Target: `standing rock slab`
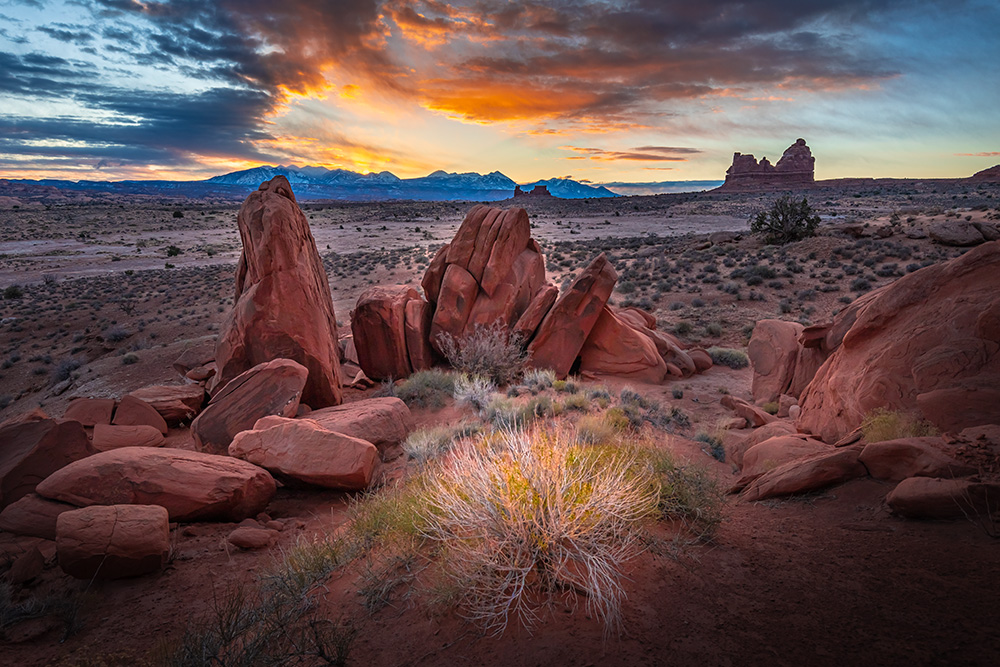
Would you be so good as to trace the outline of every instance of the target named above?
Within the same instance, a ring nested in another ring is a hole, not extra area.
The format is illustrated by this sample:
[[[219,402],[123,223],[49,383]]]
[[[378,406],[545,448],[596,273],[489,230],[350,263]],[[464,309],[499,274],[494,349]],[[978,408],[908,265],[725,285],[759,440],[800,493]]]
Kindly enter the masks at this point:
[[[362,292],[351,315],[351,327],[360,367],[368,377],[378,380],[398,379],[408,377],[412,371],[408,353],[405,324],[405,313],[407,302],[419,300],[419,295],[413,287],[401,286],[372,286]]]
[[[405,319],[404,323],[406,347],[410,365],[413,371],[427,370],[433,366],[434,360],[433,351],[429,343],[431,320],[433,313],[433,309],[430,303],[421,299],[415,299],[407,302],[405,308]]]
[[[759,404],[777,400],[781,394],[788,393],[793,380],[799,348],[798,338],[804,327],[798,323],[772,319],[765,319],[757,322],[747,348],[747,353],[753,368],[752,393],[754,401]]]
[[[132,577],[159,571],[165,566],[169,552],[169,520],[167,510],[157,505],[114,505],[110,506],[96,506],[64,512],[57,520],[56,546],[60,566],[67,574],[80,579],[115,579]]]
[[[294,360],[309,370],[302,400],[314,408],[339,404],[342,400],[340,379],[337,325],[327,276],[305,216],[298,206],[285,176],[276,176],[246,198],[238,214],[238,224],[243,248],[237,268],[234,307],[222,326],[215,351],[215,358],[218,370],[210,385],[210,391],[224,385],[245,371],[262,363],[281,358]]]
[[[132,504],[159,505],[166,508],[172,521],[210,520],[214,519],[239,521],[262,512],[276,491],[276,483],[267,471],[245,461],[229,457],[174,449],[128,447],[95,454],[66,466],[44,480],[36,490],[39,495],[78,506]]]
[[[530,355],[528,365],[534,368],[552,368],[560,378],[565,378],[572,368],[585,342],[602,313],[617,280],[617,274],[602,252],[573,282],[570,286],[555,302],[540,325],[528,348]]]
[[[128,425],[132,426],[145,425],[154,427],[164,435],[168,434],[168,426],[163,417],[148,403],[132,395],[125,395],[119,403],[111,424],[116,425]]]
[[[159,447],[164,445],[166,441],[162,433],[154,427],[146,425],[129,426],[125,425],[98,425],[94,427],[92,446],[97,451],[106,451],[123,447]]]
[[[92,427],[98,424],[110,424],[112,419],[116,403],[115,399],[78,398],[71,401],[64,414],[63,420],[80,422],[84,427]]]
[[[202,386],[195,384],[185,385],[155,385],[146,387],[130,393],[129,396],[137,398],[149,404],[160,414],[169,426],[176,426],[183,422],[188,424],[195,417],[202,408],[205,398],[205,392]]]
[[[66,511],[78,509],[75,505],[56,501],[44,498],[34,493],[30,493],[4,508],[0,515],[0,530],[19,535],[24,535],[38,537],[49,540],[55,540],[56,534],[56,521],[58,516]]]
[[[234,436],[241,431],[252,429],[258,419],[271,415],[291,417],[296,414],[307,379],[308,370],[297,362],[286,359],[276,359],[256,366],[236,377],[217,392],[203,412],[192,422],[191,431],[198,451],[225,455]]]
[[[370,442],[325,429],[321,424],[311,419],[287,419],[275,424],[275,420],[268,420],[268,427],[261,430],[244,431],[238,434],[229,447],[230,455],[263,467],[275,474],[322,487],[346,490],[362,490],[368,487],[379,459],[376,447]]]
[[[84,428],[78,421],[41,420],[16,423],[0,429],[0,508],[4,508],[35,490],[37,484],[54,472],[71,463],[89,456],[92,452]]]

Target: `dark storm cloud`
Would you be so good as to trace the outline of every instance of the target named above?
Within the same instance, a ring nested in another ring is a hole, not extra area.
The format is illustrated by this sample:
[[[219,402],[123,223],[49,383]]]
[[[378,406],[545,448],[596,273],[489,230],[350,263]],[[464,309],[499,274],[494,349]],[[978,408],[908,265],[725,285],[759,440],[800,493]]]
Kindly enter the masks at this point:
[[[40,26],[38,30],[59,41],[78,44],[84,44],[94,41],[94,36],[91,32],[77,29],[73,26],[59,23],[55,23],[47,26]]]

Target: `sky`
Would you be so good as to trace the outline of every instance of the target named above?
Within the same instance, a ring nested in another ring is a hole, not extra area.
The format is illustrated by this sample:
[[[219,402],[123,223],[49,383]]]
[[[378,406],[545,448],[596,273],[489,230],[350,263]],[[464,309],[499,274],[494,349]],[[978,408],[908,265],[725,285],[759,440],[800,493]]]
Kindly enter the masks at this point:
[[[799,136],[806,139],[816,158],[816,177],[963,177],[1000,162],[1000,3],[995,0],[756,0],[729,2],[678,0],[477,0],[446,3],[435,0],[173,0],[0,0],[0,178],[60,178],[74,180],[168,179],[195,180],[263,164],[310,165],[417,177],[437,170],[504,174],[521,183],[557,176],[598,183],[722,179],[735,151],[776,160]]]

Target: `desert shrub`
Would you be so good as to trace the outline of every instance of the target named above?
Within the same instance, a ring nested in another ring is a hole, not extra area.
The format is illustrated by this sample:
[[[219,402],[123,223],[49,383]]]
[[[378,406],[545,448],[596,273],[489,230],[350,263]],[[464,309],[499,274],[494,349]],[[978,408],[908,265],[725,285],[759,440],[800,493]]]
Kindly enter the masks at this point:
[[[4,299],[9,300],[14,300],[22,298],[24,294],[23,289],[19,285],[13,284],[4,289],[3,294]]]
[[[629,387],[621,390],[619,408],[630,424],[633,429],[639,429],[647,422],[656,427],[671,431],[676,427],[685,428],[691,424],[688,416],[676,407],[665,409],[661,404],[654,400],[648,399]]]
[[[779,405],[777,401],[770,401],[763,404],[760,408],[769,414],[773,415],[777,414],[779,409]]]
[[[106,342],[114,343],[121,342],[133,334],[133,333],[118,325],[111,327],[104,332],[102,336]]]
[[[749,364],[749,358],[745,352],[733,348],[711,347],[707,351],[712,358],[713,364],[725,366],[735,369],[739,369],[746,368]]]
[[[122,356],[122,365],[131,365],[137,363],[139,360],[139,356],[133,352],[129,352]]]
[[[699,536],[710,537],[722,519],[723,494],[712,476],[704,468],[690,465],[679,465],[669,450],[646,448],[640,450],[652,466],[659,483],[658,510],[664,518],[683,521]]]
[[[167,247],[166,252],[166,257],[175,257],[182,254],[182,250],[178,246],[172,245]]]
[[[803,239],[814,235],[820,220],[808,203],[805,197],[799,203],[788,196],[784,196],[775,201],[770,210],[757,212],[750,220],[750,228],[751,232],[760,236],[766,243],[783,244]]]
[[[682,389],[678,388],[674,388],[671,393],[672,397],[677,400],[683,399],[684,393]],[[714,357],[713,362],[714,364]]]
[[[588,412],[590,408],[589,400],[585,394],[579,393],[575,393],[566,397],[563,401],[563,406],[566,410]]]
[[[685,335],[689,333],[693,330],[693,325],[689,322],[685,320],[681,320],[675,324],[674,328],[674,332],[679,335]]]
[[[861,427],[865,440],[870,443],[909,437],[918,437],[935,435],[939,432],[934,426],[910,414],[898,411],[894,411],[883,408],[879,408],[866,415],[862,422]]]
[[[576,437],[578,443],[593,445],[612,445],[629,427],[629,421],[620,410],[609,410],[603,414],[597,415],[588,415],[580,418],[576,425]]]
[[[706,335],[718,338],[722,335],[723,331],[722,326],[718,323],[711,323],[705,326]]]
[[[452,367],[467,374],[487,377],[499,386],[507,385],[521,374],[528,357],[522,346],[522,342],[518,336],[510,336],[502,322],[498,320],[490,326],[477,324],[469,334],[455,337],[445,331],[437,337],[442,352]]]
[[[455,376],[451,373],[437,369],[432,369],[415,372],[392,390],[393,395],[399,398],[412,407],[424,407],[439,408],[443,406],[446,399],[453,395],[455,388]]]
[[[51,377],[51,382],[53,385],[64,381],[70,378],[73,371],[77,370],[81,366],[81,362],[79,360],[70,358],[62,360],[53,371]]]
[[[478,413],[483,413],[496,391],[496,386],[490,379],[479,376],[470,376],[462,374],[455,380],[453,397],[458,405],[468,405]]]
[[[495,395],[490,401],[482,415],[485,420],[497,428],[513,428],[520,427],[533,419],[534,414],[528,415],[523,407],[508,398]]]
[[[525,371],[521,380],[521,384],[528,389],[531,393],[535,394],[546,389],[551,388],[556,380],[556,375],[554,371],[550,369],[530,369]]]
[[[565,590],[578,590],[585,596],[586,608],[610,629],[618,627],[624,590],[620,582],[622,565],[641,550],[641,522],[655,511],[658,491],[650,468],[625,448],[575,446],[557,432],[542,430],[529,431],[505,431],[492,448],[471,447],[460,452],[456,463],[430,482],[427,536],[445,545],[445,571],[458,583],[466,616],[499,635],[513,616],[528,627],[537,619],[539,593],[549,596]]]
[[[456,441],[479,432],[480,426],[466,422],[461,422],[455,426],[445,425],[429,428],[419,429],[411,432],[403,443],[402,448],[409,458],[421,463],[435,458],[451,449]]]
[[[722,442],[717,438],[703,431],[695,435],[694,440],[704,443],[707,447],[707,451],[712,457],[721,462],[725,462],[725,451]]]

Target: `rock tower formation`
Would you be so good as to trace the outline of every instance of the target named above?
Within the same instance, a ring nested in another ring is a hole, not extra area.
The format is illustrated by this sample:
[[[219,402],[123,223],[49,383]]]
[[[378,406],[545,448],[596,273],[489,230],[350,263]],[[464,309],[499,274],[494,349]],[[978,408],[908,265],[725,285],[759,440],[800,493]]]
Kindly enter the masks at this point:
[[[814,173],[815,159],[804,139],[800,138],[786,150],[778,162],[773,166],[765,156],[758,162],[753,154],[734,153],[733,163],[727,171],[725,183],[720,189],[730,190],[769,189],[814,183]]]

